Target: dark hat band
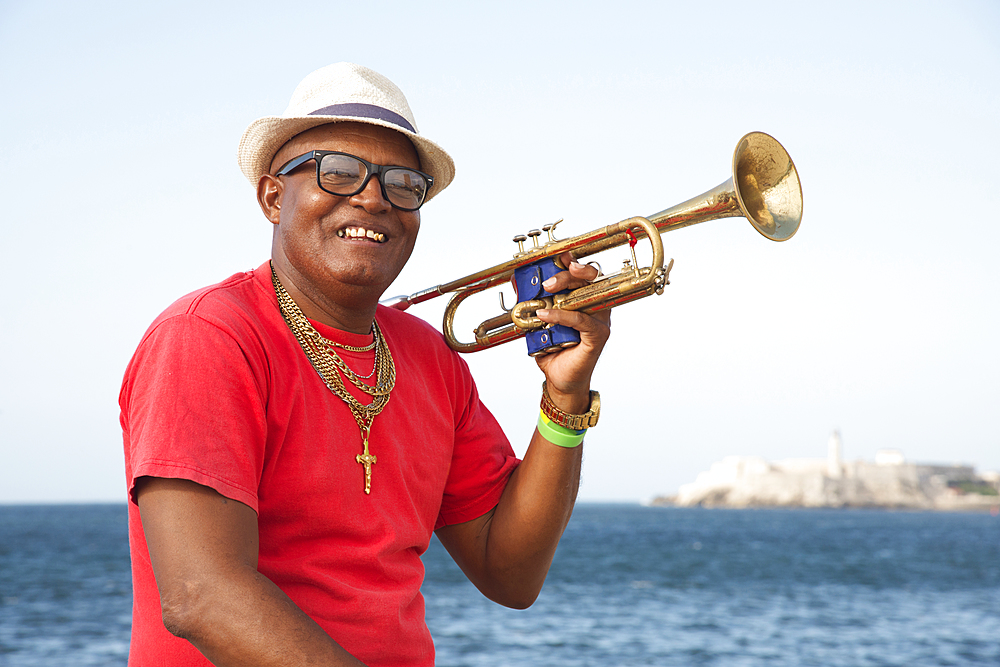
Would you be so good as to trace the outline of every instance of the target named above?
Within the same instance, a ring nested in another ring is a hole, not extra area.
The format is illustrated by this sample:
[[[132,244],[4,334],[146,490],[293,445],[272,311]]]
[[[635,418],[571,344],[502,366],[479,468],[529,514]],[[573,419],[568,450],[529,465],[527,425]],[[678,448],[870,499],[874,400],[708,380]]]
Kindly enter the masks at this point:
[[[344,103],[331,105],[309,113],[310,116],[347,116],[385,121],[396,125],[416,134],[415,128],[402,116],[382,107],[361,103]]]

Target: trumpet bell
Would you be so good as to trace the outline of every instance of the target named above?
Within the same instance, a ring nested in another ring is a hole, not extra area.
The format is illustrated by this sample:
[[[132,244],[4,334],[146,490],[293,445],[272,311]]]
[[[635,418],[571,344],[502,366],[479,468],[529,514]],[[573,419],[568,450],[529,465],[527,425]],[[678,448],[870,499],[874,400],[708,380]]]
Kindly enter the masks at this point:
[[[802,215],[802,194],[798,173],[788,153],[776,139],[762,132],[751,132],[740,139],[733,153],[731,177],[715,188],[649,217],[660,233],[682,228],[706,221],[730,217],[746,217],[757,231],[770,240],[785,241],[792,237],[798,230]]]
[[[802,199],[801,186],[797,172],[789,155],[777,140],[767,134],[755,132],[743,137],[736,147],[733,157],[733,185],[741,210],[757,231],[770,240],[783,241],[792,237],[798,229],[802,216]]]

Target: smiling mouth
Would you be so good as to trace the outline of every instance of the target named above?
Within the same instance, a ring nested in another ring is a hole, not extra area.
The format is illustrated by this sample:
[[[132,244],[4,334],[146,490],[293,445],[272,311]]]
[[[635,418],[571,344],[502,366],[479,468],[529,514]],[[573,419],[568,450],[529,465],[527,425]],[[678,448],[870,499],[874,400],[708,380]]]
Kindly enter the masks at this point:
[[[337,230],[337,236],[341,238],[350,238],[367,239],[379,243],[383,243],[387,240],[385,234],[360,227],[348,228]]]

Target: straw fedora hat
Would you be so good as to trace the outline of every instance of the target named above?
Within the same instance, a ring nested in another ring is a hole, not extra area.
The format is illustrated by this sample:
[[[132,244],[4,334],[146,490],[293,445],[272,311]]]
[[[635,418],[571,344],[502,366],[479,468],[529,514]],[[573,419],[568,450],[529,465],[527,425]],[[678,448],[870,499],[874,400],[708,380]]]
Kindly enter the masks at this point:
[[[255,189],[261,176],[268,172],[275,154],[292,137],[311,128],[327,123],[350,121],[377,125],[397,131],[409,138],[418,153],[421,168],[435,179],[425,201],[429,200],[445,188],[453,179],[455,170],[452,158],[437,144],[419,135],[412,112],[403,94],[395,84],[371,69],[351,63],[337,63],[320,69],[310,74],[298,85],[284,114],[280,116],[269,116],[257,119],[243,133],[238,150],[238,161],[241,170]]]

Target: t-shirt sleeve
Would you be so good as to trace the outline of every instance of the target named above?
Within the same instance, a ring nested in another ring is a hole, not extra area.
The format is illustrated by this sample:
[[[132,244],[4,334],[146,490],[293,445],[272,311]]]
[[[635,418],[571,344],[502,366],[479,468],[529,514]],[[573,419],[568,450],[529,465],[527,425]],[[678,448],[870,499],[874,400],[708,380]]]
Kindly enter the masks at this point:
[[[147,334],[128,368],[121,396],[122,420],[125,436],[127,480],[130,498],[135,503],[135,480],[143,476],[187,479],[214,489],[221,494],[258,510],[257,490],[262,468],[266,441],[265,388],[266,376],[253,362],[255,355],[241,346],[231,332],[194,314],[186,313],[166,318]]]
[[[466,390],[458,394],[464,396],[463,403],[457,406],[456,436],[452,462],[435,530],[444,526],[470,521],[487,513],[498,503],[510,476],[519,463],[507,438],[493,415],[481,401],[474,382],[464,361],[458,359],[460,376],[456,382]]]

